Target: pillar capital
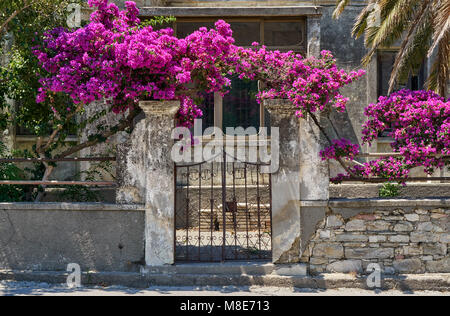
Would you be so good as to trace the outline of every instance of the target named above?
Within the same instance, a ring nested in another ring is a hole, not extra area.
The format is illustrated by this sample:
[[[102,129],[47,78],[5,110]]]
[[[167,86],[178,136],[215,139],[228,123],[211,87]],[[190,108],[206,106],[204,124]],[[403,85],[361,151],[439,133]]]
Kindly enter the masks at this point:
[[[289,100],[285,99],[267,99],[269,100],[264,100],[264,106],[268,111],[271,115],[280,115],[285,116],[290,115],[294,116],[297,109],[295,107]]]
[[[177,112],[180,107],[180,100],[153,100],[151,101],[143,101],[139,102],[139,107],[145,112],[146,117],[153,116],[168,116],[173,117]]]

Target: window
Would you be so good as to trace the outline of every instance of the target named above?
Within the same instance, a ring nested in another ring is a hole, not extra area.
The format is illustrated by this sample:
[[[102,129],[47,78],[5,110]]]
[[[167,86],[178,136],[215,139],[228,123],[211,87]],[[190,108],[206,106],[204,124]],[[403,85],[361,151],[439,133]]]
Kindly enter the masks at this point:
[[[230,23],[237,46],[250,47],[253,42],[257,42],[271,49],[286,51],[292,50],[298,53],[304,54],[306,47],[305,33],[306,27],[305,19],[245,19],[229,19],[221,17],[214,18],[189,20],[185,19],[176,19],[175,29],[177,37],[183,38],[203,26],[213,28],[215,20],[222,19]],[[256,95],[258,91],[258,83],[246,80],[240,80],[237,76],[231,77],[232,85],[230,92],[223,98],[218,94],[205,96],[205,100],[202,108],[203,112],[203,129],[213,126],[220,127],[225,133],[227,127],[255,127],[258,131],[259,127],[270,127],[270,116],[256,100]]]
[[[378,97],[388,95],[390,78],[396,58],[397,52],[396,50],[382,50],[378,52],[377,62],[378,72]],[[418,73],[409,77],[407,82],[397,84],[394,90],[397,91],[406,88],[412,90],[419,90],[423,89],[425,81],[425,67],[423,64]],[[387,137],[392,131],[391,127],[383,132],[378,136],[382,137]]]
[[[378,96],[385,96],[388,94],[390,78],[397,53],[397,50],[382,50],[378,52],[377,64],[378,68]],[[409,77],[407,82],[398,83],[395,89],[397,91],[406,88],[412,90],[420,90],[424,88],[425,78],[425,67],[424,63],[416,75],[414,74]]]

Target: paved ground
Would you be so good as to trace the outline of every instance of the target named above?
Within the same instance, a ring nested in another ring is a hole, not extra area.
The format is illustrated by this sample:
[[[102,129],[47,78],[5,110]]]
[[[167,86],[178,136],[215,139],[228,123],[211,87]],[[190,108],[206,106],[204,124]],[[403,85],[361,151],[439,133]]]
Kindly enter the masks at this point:
[[[113,287],[103,288],[97,287],[74,289],[70,289],[63,285],[50,285],[45,283],[0,281],[0,296],[21,296],[25,295],[46,296],[164,296],[168,295],[191,296],[246,296],[250,295],[255,296],[284,296],[288,295],[301,296],[352,296],[356,295],[369,296],[395,296],[399,295],[444,296],[450,296],[450,292],[435,292],[427,291],[419,292],[383,291],[370,291],[355,289],[318,290],[265,287],[212,287],[208,288],[186,287],[153,287],[146,290],[140,290],[121,287]]]

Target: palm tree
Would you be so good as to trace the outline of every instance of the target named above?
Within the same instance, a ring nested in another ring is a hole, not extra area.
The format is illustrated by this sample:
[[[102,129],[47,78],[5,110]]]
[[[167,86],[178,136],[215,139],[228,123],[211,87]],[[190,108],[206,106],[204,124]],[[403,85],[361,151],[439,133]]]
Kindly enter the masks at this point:
[[[393,91],[397,83],[406,81],[411,73],[417,73],[425,59],[433,57],[434,61],[431,71],[426,83],[428,89],[434,90],[442,96],[446,96],[448,83],[450,75],[450,0],[368,0],[368,4],[356,19],[352,32],[353,37],[358,38],[364,35],[365,44],[369,51],[363,59],[363,65],[367,65],[379,48],[390,47],[398,40],[403,41],[395,61],[389,84],[389,94]],[[351,0],[337,0],[337,6],[332,17],[337,20]]]

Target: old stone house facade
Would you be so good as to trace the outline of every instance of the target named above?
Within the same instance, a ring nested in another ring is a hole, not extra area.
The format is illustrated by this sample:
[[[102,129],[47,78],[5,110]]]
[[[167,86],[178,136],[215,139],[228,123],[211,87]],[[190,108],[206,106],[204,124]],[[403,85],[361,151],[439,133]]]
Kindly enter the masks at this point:
[[[160,15],[177,17],[176,23],[167,26],[173,27],[177,36],[184,36],[202,26],[211,27],[216,20],[224,19],[231,24],[237,44],[249,47],[252,42],[259,42],[273,49],[296,51],[306,56],[316,54],[322,50],[330,50],[337,59],[338,65],[348,71],[361,68],[361,60],[366,52],[362,39],[356,40],[351,37],[351,31],[355,18],[367,1],[363,0],[353,0],[339,20],[333,20],[331,16],[335,6],[335,1],[325,0],[297,1],[293,0],[283,1],[262,0],[258,1],[185,1],[181,0],[171,1],[136,0],[143,18]],[[367,68],[367,75],[344,89],[343,95],[350,98],[347,112],[333,118],[341,137],[346,137],[356,143],[361,143],[361,134],[362,124],[365,120],[363,112],[365,107],[387,93],[388,82],[397,46],[380,50]],[[224,98],[209,95],[204,106],[203,128],[214,125],[219,127],[250,126],[270,126],[270,117],[266,111],[260,107],[252,97],[258,89],[258,83],[245,83],[239,80],[233,79],[233,87],[230,93]],[[22,129],[13,127],[3,133],[2,140],[12,149],[22,149],[31,147],[35,142],[35,138]],[[128,141],[127,135],[118,135],[108,144],[81,151],[80,156],[101,155],[115,149],[115,144]],[[62,163],[53,175],[55,179],[64,180],[69,179],[78,171],[87,169],[90,164],[66,164]],[[411,89],[422,89],[430,63],[426,61],[420,72],[410,77],[409,82],[399,87],[407,87]],[[375,146],[362,148],[362,152],[390,152],[389,139],[381,137]],[[119,6],[123,6],[124,1],[115,0]],[[74,142],[79,141],[75,136],[69,139]],[[115,120],[114,116],[106,120]]]
[[[292,106],[283,100],[269,100],[261,108],[248,97],[258,89],[258,84],[235,81],[232,90],[226,97],[210,96],[205,103],[205,120],[207,124],[223,127],[232,126],[280,126],[280,169],[265,183],[263,175],[254,182],[237,187],[236,180],[243,169],[245,180],[259,173],[258,165],[252,167],[222,163],[216,172],[211,162],[177,168],[169,158],[171,125],[179,103],[172,101],[140,103],[144,113],[131,136],[119,135],[109,146],[118,144],[119,184],[116,204],[82,204],[58,203],[52,204],[14,203],[0,205],[0,269],[33,270],[64,270],[68,262],[79,262],[84,270],[111,271],[136,271],[146,264],[151,277],[153,267],[193,260],[226,261],[242,255],[252,260],[260,256],[280,265],[284,273],[296,275],[325,272],[365,272],[369,263],[379,264],[385,273],[446,273],[450,272],[449,233],[450,200],[446,199],[414,200],[341,200],[329,199],[329,165],[319,159],[320,137],[307,121],[294,118]],[[146,1],[138,1],[143,18],[157,15],[174,16],[178,19],[173,26],[177,35],[183,36],[201,26],[210,26],[216,19],[224,19],[232,25],[237,43],[248,47],[255,40],[275,49],[298,51],[306,56],[316,56],[323,48],[332,51],[341,67],[347,70],[360,69],[360,60],[366,51],[361,40],[356,41],[350,37],[353,21],[365,1],[354,1],[338,22],[331,19],[335,1]],[[351,85],[342,93],[351,99],[347,113],[334,119],[342,135],[357,143],[360,139],[364,107],[385,93],[394,47],[379,52],[368,68],[366,77]],[[411,77],[407,85],[413,89],[420,89],[428,67],[426,62],[420,75]],[[386,151],[386,141],[362,151]],[[99,147],[80,153],[84,156],[101,153],[104,148]],[[16,146],[21,146],[19,135],[11,135]],[[222,179],[222,184],[214,182],[214,178]],[[448,188],[441,191],[448,197]],[[154,143],[161,144],[154,150]]]

